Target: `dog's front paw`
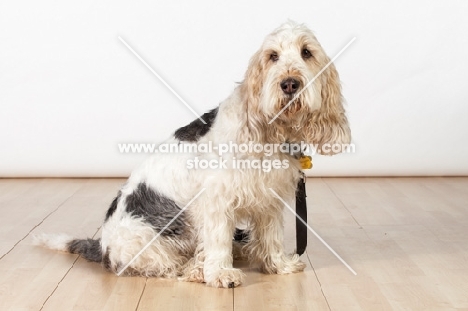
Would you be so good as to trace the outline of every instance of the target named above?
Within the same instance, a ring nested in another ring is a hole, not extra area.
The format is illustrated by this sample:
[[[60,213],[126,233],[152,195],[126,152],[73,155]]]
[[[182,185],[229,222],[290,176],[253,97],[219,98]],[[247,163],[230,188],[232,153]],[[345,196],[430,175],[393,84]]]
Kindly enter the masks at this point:
[[[284,262],[282,266],[278,269],[277,274],[286,274],[302,272],[306,268],[306,264],[303,262],[299,260],[299,256],[295,255],[297,256],[297,260],[288,260]]]
[[[203,267],[197,267],[199,268],[187,269],[185,270],[182,276],[178,278],[179,281],[190,282],[195,282],[202,283],[204,282]]]
[[[271,274],[288,274],[301,272],[306,268],[306,264],[300,260],[298,254],[288,256],[284,256],[280,259],[282,260],[272,261],[268,263],[264,263],[262,267],[263,272]]]
[[[230,268],[224,268],[216,271],[212,273],[209,273],[210,277],[205,280],[207,285],[212,287],[225,288],[230,288],[239,286],[243,281],[245,275],[240,269]]]

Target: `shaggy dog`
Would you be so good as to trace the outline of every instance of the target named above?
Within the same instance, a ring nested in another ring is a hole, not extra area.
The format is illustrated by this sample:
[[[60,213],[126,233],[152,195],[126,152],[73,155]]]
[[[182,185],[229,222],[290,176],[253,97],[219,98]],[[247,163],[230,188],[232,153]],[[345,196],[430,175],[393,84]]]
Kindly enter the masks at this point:
[[[267,36],[261,47],[252,57],[243,82],[216,108],[206,113],[188,125],[177,130],[167,144],[182,147],[196,147],[187,152],[156,153],[132,173],[108,209],[102,229],[102,239],[74,239],[65,235],[39,235],[35,241],[50,248],[78,254],[90,261],[100,262],[108,269],[119,274],[165,277],[178,277],[182,280],[200,282],[215,287],[228,287],[241,285],[244,275],[241,270],[233,268],[232,241],[237,223],[246,223],[249,237],[242,250],[252,263],[257,263],[265,273],[287,274],[303,271],[305,266],[297,254],[285,254],[283,246],[283,204],[271,191],[288,200],[293,199],[300,176],[300,167],[296,154],[281,151],[285,144],[305,142],[316,146],[319,152],[325,153],[324,144],[347,144],[350,140],[350,131],[343,106],[338,74],[332,64],[317,77],[316,76],[330,61],[312,32],[303,25],[287,22]],[[281,150],[265,147],[279,145]],[[212,148],[195,148],[204,145]]]

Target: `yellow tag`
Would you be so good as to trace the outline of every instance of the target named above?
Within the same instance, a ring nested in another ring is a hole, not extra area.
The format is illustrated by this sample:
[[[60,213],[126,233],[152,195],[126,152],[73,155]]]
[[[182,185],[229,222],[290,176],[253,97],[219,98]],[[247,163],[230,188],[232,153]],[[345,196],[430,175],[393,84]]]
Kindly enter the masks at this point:
[[[311,156],[301,156],[301,158],[299,159],[301,166],[302,169],[311,169],[313,167],[312,158]]]

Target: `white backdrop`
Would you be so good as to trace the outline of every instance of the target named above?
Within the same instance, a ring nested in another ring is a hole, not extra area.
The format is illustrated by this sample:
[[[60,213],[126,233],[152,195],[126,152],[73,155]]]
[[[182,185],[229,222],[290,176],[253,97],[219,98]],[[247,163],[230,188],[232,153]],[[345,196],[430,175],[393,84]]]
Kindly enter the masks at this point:
[[[468,131],[468,18],[468,1],[344,1],[188,1],[87,1],[0,1],[0,176],[125,176],[148,155],[120,154],[116,144],[127,142],[161,142],[176,129],[194,119],[193,115],[134,57],[118,39],[119,34],[141,54],[160,75],[200,114],[221,102],[241,79],[250,57],[260,45],[265,35],[289,18],[307,24],[316,35],[331,58],[353,37],[358,38],[336,62],[343,85],[356,153],[331,157],[315,156],[311,175],[318,176],[383,175],[468,175],[468,149],[466,138]]]

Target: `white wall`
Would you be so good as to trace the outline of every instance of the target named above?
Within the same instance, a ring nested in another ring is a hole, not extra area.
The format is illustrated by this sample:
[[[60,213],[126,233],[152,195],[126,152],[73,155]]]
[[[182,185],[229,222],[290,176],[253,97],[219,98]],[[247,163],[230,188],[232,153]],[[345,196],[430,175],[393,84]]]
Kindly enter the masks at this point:
[[[123,142],[160,142],[177,128],[195,118],[117,39],[119,35],[129,42],[178,93],[200,113],[215,106],[226,97],[242,77],[250,57],[260,45],[264,36],[288,18],[305,23],[314,31],[329,55],[334,56],[354,35],[358,39],[336,62],[343,84],[356,150],[356,154],[331,157],[315,157],[313,175],[468,175],[468,148],[465,137],[468,132],[468,33],[468,1],[343,1],[177,1],[92,1],[0,1],[0,176],[125,176],[148,155],[119,154],[117,144]]]

